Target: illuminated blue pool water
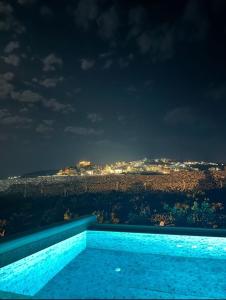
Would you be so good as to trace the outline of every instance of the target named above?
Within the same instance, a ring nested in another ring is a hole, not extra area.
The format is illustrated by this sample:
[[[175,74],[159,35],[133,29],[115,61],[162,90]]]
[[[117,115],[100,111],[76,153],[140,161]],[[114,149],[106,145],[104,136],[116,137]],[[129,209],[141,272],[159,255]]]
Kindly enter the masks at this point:
[[[99,231],[86,231],[4,267],[0,269],[0,290],[46,299],[51,298],[57,299],[62,298],[125,298],[130,299],[134,298],[197,299],[226,299],[226,238],[186,236]]]

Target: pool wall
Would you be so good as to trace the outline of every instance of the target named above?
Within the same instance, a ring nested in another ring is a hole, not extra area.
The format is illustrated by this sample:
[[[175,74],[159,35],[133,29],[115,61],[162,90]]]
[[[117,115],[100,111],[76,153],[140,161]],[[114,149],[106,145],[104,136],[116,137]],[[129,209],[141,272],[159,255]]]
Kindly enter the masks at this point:
[[[1,291],[33,296],[42,288],[59,272],[73,259],[83,251],[86,249],[86,231],[77,234],[60,242],[35,253],[1,268],[0,269],[0,287]]]
[[[14,272],[9,272],[10,264],[16,264],[17,269],[21,270],[21,274],[28,269],[40,272],[41,281],[37,284],[39,288],[71,260],[71,258],[83,251],[87,247],[99,249],[105,249],[137,252],[150,253],[150,244],[149,240],[153,234],[157,234],[156,239],[156,253],[159,253],[159,246],[162,246],[162,254],[167,254],[164,248],[164,235],[178,235],[178,237],[171,237],[174,241],[173,246],[169,251],[179,255],[183,255],[183,251],[189,246],[191,249],[191,257],[196,256],[195,252],[201,250],[204,256],[209,258],[213,257],[211,253],[215,248],[219,248],[217,252],[220,254],[222,247],[223,237],[226,238],[226,229],[220,229],[188,228],[169,227],[130,225],[110,224],[97,224],[96,216],[88,216],[56,226],[33,233],[28,234],[15,239],[0,242],[0,268],[4,269],[2,275],[7,276],[12,276],[12,278],[5,278],[4,288],[0,293],[0,299],[6,299],[10,298],[19,299],[23,296],[19,294],[25,292],[21,281],[14,282]],[[50,266],[47,273],[42,273],[43,268],[36,268],[48,254],[50,261]],[[208,244],[204,241],[205,246],[209,247],[208,252],[204,251],[204,248],[198,237],[216,237],[216,239],[210,239]],[[62,254],[59,260],[59,266],[54,253],[51,254],[53,248]],[[189,236],[197,236],[196,246],[193,244],[194,240],[190,241]],[[32,298],[37,290],[32,290],[29,298]],[[216,258],[225,259],[225,251],[222,255]],[[20,264],[20,260],[25,259],[27,264]],[[36,257],[32,262],[28,256]],[[122,237],[118,234],[121,232],[125,233]],[[9,286],[7,281],[12,282]],[[17,283],[21,289],[16,287]],[[56,266],[56,268],[51,268],[51,266]],[[31,277],[34,281],[35,276]],[[141,235],[135,234],[140,232]]]
[[[90,225],[96,222],[96,216],[87,216],[79,219],[62,225],[56,226],[25,236],[13,240],[0,243],[0,268],[14,262],[39,251],[50,246],[60,242],[86,230]]]
[[[208,258],[226,260],[226,238],[220,237],[193,236],[185,235],[176,235],[145,233],[110,231],[100,231],[88,230],[86,233],[86,242],[87,248],[108,250],[115,251],[148,254],[165,255],[169,256],[171,255],[179,257]]]

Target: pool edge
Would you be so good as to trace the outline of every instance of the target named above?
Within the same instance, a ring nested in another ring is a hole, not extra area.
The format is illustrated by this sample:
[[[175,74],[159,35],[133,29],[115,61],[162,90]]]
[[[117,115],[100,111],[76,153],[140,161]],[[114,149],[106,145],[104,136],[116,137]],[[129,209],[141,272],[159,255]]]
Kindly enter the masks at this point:
[[[96,216],[90,216],[88,217],[84,217],[74,221],[57,226],[52,227],[44,230],[15,239],[1,243],[0,254],[0,268],[14,262],[41,250],[57,243],[80,233],[87,230],[87,229],[91,224],[96,222]]]
[[[127,232],[140,233],[166,234],[179,235],[201,236],[218,237],[226,237],[226,229],[215,229],[205,228],[183,227],[172,227],[150,226],[137,225],[117,224],[99,224],[95,223],[97,224],[91,224],[88,228],[88,230],[109,231]]]

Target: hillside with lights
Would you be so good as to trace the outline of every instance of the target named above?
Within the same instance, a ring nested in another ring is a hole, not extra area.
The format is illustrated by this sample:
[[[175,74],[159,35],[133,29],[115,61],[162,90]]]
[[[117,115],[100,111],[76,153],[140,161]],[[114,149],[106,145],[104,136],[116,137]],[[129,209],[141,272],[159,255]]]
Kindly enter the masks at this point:
[[[42,196],[49,196],[61,195],[65,196],[82,193],[91,192],[128,191],[159,191],[168,192],[172,191],[181,192],[203,190],[220,189],[226,186],[226,168],[224,164],[209,162],[202,162],[188,161],[182,162],[166,159],[158,159],[152,160],[145,159],[131,162],[120,161],[111,164],[101,165],[96,165],[88,161],[81,161],[74,166],[63,168],[52,175],[40,176],[35,176],[11,177],[5,180],[0,180],[0,192],[8,194],[19,194],[25,197]]]

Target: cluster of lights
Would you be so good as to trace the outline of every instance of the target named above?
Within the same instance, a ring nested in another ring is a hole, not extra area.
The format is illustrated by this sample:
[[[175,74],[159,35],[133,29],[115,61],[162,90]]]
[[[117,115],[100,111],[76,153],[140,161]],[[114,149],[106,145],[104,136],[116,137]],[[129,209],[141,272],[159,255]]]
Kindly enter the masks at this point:
[[[57,174],[58,176],[91,175],[99,175],[122,174],[136,173],[149,172],[155,172],[163,174],[167,174],[173,171],[174,172],[182,170],[191,170],[195,171],[199,170],[199,166],[204,165],[211,170],[220,170],[218,163],[207,162],[201,161],[202,162],[194,161],[187,161],[181,162],[163,158],[159,159],[149,159],[151,160],[145,159],[134,161],[125,162],[127,161],[118,161],[114,163],[101,166],[95,165],[89,161],[81,161],[74,167],[67,168],[60,170]]]

